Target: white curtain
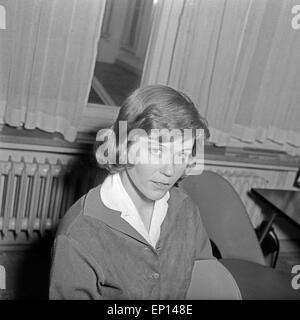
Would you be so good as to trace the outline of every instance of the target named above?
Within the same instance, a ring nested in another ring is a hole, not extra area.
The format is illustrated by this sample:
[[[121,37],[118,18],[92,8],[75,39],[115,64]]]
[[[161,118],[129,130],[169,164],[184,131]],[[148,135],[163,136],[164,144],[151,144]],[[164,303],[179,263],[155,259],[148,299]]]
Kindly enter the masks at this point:
[[[28,129],[38,128],[46,131],[62,133],[66,140],[73,141],[75,138],[83,108],[86,105],[90,89],[97,50],[97,41],[99,37],[102,17],[106,0],[0,0],[0,4],[6,8],[6,29],[0,32],[0,109],[4,114],[4,122],[13,126],[23,126]]]
[[[296,0],[186,0],[166,1],[159,7],[157,17],[163,16],[168,9],[170,13],[168,22],[161,22],[161,32],[158,27],[152,34],[151,39],[152,45],[158,45],[158,51],[148,53],[145,71],[144,82],[169,84],[188,93],[197,105],[201,114],[208,119],[212,134],[211,141],[219,145],[235,145],[268,148],[286,151],[292,154],[300,154],[300,62],[299,58],[300,48],[300,31],[293,29],[291,23],[293,16],[291,11],[293,6],[298,4]],[[173,51],[167,62],[165,54],[168,50]]]

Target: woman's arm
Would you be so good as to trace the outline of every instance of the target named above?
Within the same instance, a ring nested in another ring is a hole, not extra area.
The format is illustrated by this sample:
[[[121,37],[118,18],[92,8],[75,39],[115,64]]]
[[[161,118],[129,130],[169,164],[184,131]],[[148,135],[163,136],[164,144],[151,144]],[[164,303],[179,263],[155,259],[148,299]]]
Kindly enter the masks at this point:
[[[102,297],[99,290],[100,284],[103,280],[103,274],[100,267],[96,262],[77,241],[64,235],[59,235],[56,239],[54,244],[50,277],[49,299],[57,300],[66,299],[70,300],[77,299],[83,300],[86,299],[101,299]]]

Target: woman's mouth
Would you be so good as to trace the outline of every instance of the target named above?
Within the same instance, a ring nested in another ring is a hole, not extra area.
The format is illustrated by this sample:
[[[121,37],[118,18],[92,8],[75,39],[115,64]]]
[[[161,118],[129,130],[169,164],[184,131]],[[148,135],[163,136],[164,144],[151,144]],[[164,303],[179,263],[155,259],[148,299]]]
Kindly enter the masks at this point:
[[[169,187],[171,185],[168,183],[159,182],[155,181],[151,181],[158,187],[164,189]]]

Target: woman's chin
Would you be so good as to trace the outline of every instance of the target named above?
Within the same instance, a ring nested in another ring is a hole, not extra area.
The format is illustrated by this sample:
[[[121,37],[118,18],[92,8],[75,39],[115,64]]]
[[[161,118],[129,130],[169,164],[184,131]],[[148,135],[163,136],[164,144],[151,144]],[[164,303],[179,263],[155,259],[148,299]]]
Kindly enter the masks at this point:
[[[145,194],[144,192],[144,196],[150,200],[155,201],[162,199],[168,191],[168,189],[166,190],[148,190]]]

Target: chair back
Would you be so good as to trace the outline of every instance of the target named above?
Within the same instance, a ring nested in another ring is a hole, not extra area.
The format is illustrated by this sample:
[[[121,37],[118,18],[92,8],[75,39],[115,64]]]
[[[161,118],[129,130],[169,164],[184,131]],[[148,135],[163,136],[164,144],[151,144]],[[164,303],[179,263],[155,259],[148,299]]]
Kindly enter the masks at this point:
[[[223,258],[229,258],[240,259],[258,263],[264,265],[266,264],[257,238],[253,227],[247,212],[239,196],[230,183],[219,174],[209,171],[204,171],[201,175],[187,176],[180,184],[186,192],[199,207],[202,220],[209,237],[217,246]]]
[[[6,288],[6,271],[4,267],[5,266],[0,265],[0,290],[5,290]]]

